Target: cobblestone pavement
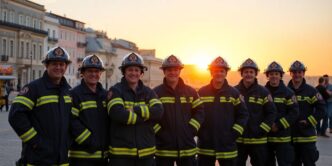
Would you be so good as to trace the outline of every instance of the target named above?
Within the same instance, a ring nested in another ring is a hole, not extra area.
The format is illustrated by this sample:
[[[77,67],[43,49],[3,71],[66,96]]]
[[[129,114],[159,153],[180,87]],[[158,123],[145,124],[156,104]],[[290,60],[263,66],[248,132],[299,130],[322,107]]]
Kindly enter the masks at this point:
[[[8,122],[8,112],[0,112],[0,166],[13,166],[16,160],[19,158],[21,149],[21,142],[17,135],[14,132],[10,126]],[[332,137],[330,138],[325,138],[319,137],[318,140],[317,145],[320,152],[320,157],[318,163],[317,161],[317,166],[331,166],[332,164]]]

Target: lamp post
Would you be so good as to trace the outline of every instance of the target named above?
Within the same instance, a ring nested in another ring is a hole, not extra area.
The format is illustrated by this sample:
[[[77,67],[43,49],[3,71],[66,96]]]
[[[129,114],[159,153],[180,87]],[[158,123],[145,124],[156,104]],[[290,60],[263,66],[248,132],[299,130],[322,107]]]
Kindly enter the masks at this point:
[[[32,75],[33,74],[32,69],[32,55],[30,55],[30,82],[33,80]]]

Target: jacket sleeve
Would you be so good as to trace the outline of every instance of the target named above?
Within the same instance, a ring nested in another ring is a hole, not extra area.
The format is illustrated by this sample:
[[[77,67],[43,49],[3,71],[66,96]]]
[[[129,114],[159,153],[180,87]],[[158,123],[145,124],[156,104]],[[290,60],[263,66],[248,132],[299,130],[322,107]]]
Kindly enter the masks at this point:
[[[277,125],[279,129],[287,129],[291,127],[295,122],[299,115],[299,106],[296,97],[294,93],[290,93],[286,98],[284,102],[284,103],[286,106],[286,110],[287,114],[283,117],[281,117],[276,121],[276,125]]]
[[[110,98],[107,103],[107,109],[110,119],[115,122],[127,125],[134,125],[141,122],[144,122],[144,119],[139,116],[133,111],[131,111],[125,108],[125,106],[124,101],[122,97],[119,89],[112,87],[109,91],[108,93],[110,97]]]
[[[232,128],[240,134],[237,135],[242,135],[244,131],[246,125],[249,118],[249,114],[243,98],[244,97],[239,94],[241,93],[237,93],[235,99],[234,97],[233,103],[235,110],[235,122]]]
[[[326,109],[325,102],[323,98],[319,92],[315,89],[315,93],[311,98],[311,104],[313,105],[314,109],[311,115],[308,116],[307,119],[314,127],[318,124],[316,123],[319,122],[326,114]]]
[[[263,107],[264,119],[260,125],[260,128],[263,129],[266,133],[270,132],[271,128],[272,125],[275,120],[277,114],[277,110],[275,105],[274,105],[272,96],[271,96],[267,90],[266,91],[265,96],[263,100]]]
[[[80,119],[80,111],[81,109],[78,97],[72,91],[71,93],[73,104],[71,112],[71,123],[70,121],[71,129],[71,133],[73,137],[75,142],[78,144],[88,144],[91,133],[92,134],[90,130],[84,125]]]
[[[163,107],[161,102],[157,97],[157,96],[153,90],[149,89],[147,89],[147,93],[148,93],[146,100],[146,104],[141,105],[137,106],[134,107],[134,112],[138,114],[137,115],[145,120],[151,120],[155,121],[159,120],[162,116],[163,112]]]
[[[22,89],[16,98],[15,98],[11,107],[8,119],[11,126],[22,141],[24,143],[34,144],[38,143],[39,139],[37,131],[31,123],[30,118],[37,101],[37,95],[34,89],[34,86],[30,85],[26,85],[26,86],[22,88]]]
[[[200,98],[198,94],[195,90],[192,90],[192,95],[193,99],[191,105],[192,105],[191,112],[192,117],[191,118],[189,121],[190,126],[191,125],[198,131],[200,127],[204,120],[205,116],[204,111],[203,102]]]

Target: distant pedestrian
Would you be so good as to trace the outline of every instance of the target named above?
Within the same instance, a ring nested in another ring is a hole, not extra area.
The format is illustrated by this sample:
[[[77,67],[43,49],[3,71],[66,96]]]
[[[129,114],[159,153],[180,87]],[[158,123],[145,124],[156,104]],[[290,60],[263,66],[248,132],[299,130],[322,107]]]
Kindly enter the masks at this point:
[[[326,134],[326,130],[328,126],[328,119],[327,108],[327,104],[325,104],[326,110],[325,109],[326,113],[325,115],[320,122],[319,120],[318,123],[316,126],[317,134],[324,137],[330,137]],[[318,86],[316,86],[317,91],[321,94],[325,102],[327,102],[327,101],[330,96],[327,91],[324,77],[319,77],[319,82]]]
[[[329,129],[329,133],[332,133],[332,84],[329,83],[329,77],[326,73],[323,77],[325,78],[325,86],[330,96],[327,100],[326,102],[327,106],[327,112],[329,121],[328,125]]]

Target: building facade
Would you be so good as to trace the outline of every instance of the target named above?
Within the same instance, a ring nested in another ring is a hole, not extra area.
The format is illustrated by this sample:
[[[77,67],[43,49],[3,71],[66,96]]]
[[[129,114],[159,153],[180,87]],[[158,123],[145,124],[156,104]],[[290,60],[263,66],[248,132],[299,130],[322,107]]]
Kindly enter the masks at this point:
[[[47,36],[47,32],[43,30],[44,24],[45,9],[44,6],[27,0],[0,0],[0,48],[1,62],[2,64],[11,65],[13,69],[13,77],[16,77],[12,81],[18,88],[37,78],[42,75],[44,68],[41,62],[44,54],[44,42]]]

